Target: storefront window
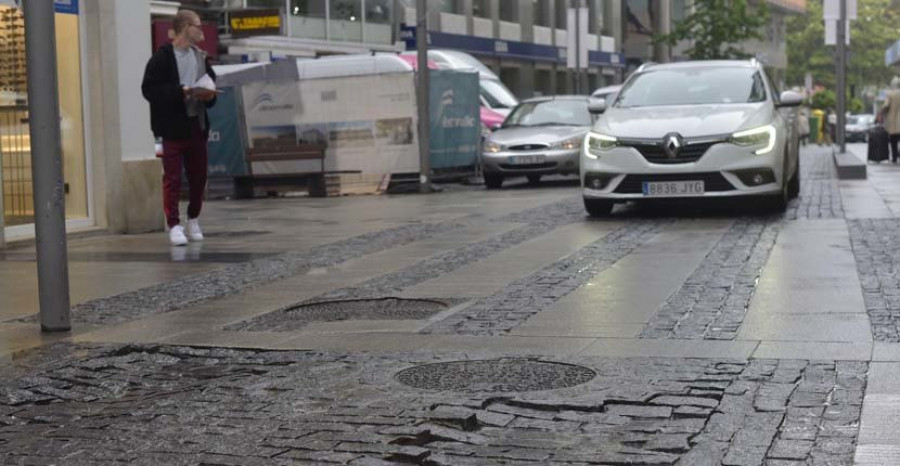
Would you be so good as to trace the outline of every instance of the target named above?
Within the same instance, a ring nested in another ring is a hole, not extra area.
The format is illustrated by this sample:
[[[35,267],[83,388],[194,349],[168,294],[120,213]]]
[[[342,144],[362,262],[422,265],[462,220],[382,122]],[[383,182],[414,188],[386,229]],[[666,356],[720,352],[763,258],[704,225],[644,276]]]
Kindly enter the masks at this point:
[[[440,0],[440,11],[445,13],[458,14],[463,14],[463,8],[461,0]]]
[[[330,39],[338,41],[347,41],[362,42],[362,9],[361,0],[330,0]]]
[[[2,185],[4,225],[8,227],[33,223],[34,209],[29,128],[28,123],[24,28],[24,19],[20,10],[10,7],[0,7],[0,178]],[[77,14],[56,13],[55,17],[61,134],[66,214],[67,218],[84,218],[88,217],[86,168],[82,108],[79,26]]]
[[[284,8],[285,4],[284,0],[248,0],[247,3],[248,8],[269,9],[277,9],[281,10]]]

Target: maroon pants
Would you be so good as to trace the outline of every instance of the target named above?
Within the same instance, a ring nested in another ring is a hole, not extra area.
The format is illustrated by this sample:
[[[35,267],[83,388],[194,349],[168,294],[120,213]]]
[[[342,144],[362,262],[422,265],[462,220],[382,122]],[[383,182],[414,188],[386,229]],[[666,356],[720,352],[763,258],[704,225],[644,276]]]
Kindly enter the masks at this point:
[[[189,197],[188,214],[189,219],[197,218],[200,214],[207,181],[207,139],[197,120],[192,123],[191,138],[182,140],[163,140],[163,205],[167,223],[170,228],[180,224],[179,203],[182,169],[186,174],[190,193]]]

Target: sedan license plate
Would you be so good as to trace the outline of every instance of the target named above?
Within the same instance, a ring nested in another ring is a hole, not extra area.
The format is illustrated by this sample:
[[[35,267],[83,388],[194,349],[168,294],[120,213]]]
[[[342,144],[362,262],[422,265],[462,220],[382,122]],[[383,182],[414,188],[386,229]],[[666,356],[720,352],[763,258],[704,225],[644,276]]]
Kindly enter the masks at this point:
[[[702,195],[704,192],[704,183],[701,179],[696,181],[682,181],[660,182],[643,182],[643,195],[648,197],[659,196],[687,196]]]
[[[512,156],[508,157],[508,163],[511,165],[524,165],[541,164],[545,162],[545,155],[522,155],[520,156]]]

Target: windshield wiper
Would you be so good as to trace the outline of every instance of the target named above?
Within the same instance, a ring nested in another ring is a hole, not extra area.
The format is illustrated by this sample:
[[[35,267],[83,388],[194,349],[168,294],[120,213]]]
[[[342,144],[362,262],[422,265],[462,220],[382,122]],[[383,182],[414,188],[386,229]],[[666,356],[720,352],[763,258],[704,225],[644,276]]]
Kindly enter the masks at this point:
[[[558,126],[587,126],[585,125],[581,125],[573,123],[555,122],[545,122],[547,123],[542,123],[530,125],[526,126],[533,127],[537,127]]]

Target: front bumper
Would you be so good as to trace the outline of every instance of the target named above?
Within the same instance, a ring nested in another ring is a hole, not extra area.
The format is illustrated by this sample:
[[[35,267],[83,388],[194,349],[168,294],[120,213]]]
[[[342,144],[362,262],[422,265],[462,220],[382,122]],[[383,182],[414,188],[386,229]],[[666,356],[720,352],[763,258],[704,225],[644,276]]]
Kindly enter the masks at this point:
[[[580,149],[570,150],[553,150],[545,149],[538,151],[507,151],[496,153],[483,153],[481,157],[483,169],[485,173],[497,174],[505,176],[517,176],[537,174],[579,174]],[[536,156],[543,158],[541,163],[517,164],[516,159]]]
[[[659,199],[698,198],[718,198],[773,195],[781,192],[784,175],[784,153],[783,144],[777,144],[771,153],[757,156],[749,149],[725,143],[710,147],[696,162],[669,164],[650,163],[635,148],[625,147],[614,148],[596,160],[583,155],[580,163],[583,194],[585,198],[619,201]],[[691,181],[704,180],[704,193],[685,196],[646,196],[643,191],[643,182],[676,181]],[[763,182],[754,186],[752,180],[759,173]],[[602,179],[602,187],[596,189],[594,178]]]

